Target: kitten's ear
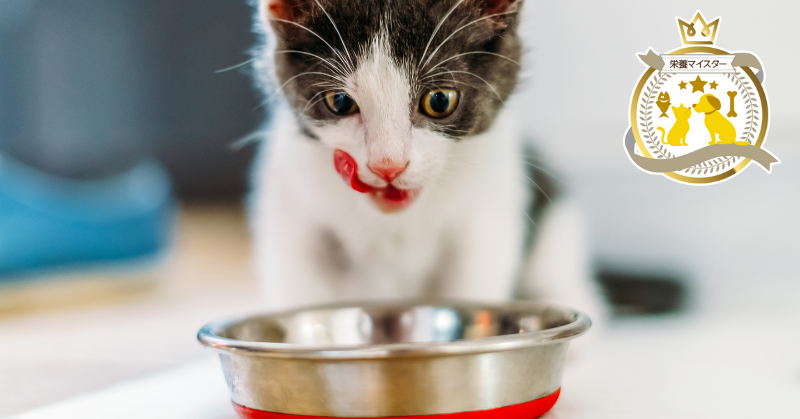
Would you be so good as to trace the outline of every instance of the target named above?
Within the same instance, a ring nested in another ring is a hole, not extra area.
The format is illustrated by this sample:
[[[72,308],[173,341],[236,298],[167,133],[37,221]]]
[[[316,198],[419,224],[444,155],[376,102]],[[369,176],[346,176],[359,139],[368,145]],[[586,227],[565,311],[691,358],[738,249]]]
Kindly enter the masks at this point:
[[[259,12],[262,20],[266,23],[276,20],[298,23],[311,13],[311,10],[314,0],[259,0]]]
[[[484,0],[485,8],[485,12],[484,12],[486,16],[496,16],[500,17],[503,14],[513,12],[518,10],[523,0]]]

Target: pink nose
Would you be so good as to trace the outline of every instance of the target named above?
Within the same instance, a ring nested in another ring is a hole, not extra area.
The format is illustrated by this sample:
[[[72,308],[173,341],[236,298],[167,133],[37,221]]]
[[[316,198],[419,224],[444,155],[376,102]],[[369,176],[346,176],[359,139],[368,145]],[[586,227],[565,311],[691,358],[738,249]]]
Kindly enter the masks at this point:
[[[404,164],[398,164],[395,162],[389,162],[391,163],[386,163],[371,165],[373,164],[368,164],[368,168],[374,173],[382,178],[388,182],[391,182],[402,174],[408,166],[409,162],[405,162]]]

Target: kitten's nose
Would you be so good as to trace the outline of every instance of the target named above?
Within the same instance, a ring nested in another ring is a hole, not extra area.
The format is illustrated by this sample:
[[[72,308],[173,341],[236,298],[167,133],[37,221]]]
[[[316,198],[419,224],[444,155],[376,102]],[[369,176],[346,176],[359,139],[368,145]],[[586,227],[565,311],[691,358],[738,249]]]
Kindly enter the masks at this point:
[[[367,165],[370,170],[377,175],[388,182],[391,182],[402,174],[408,166],[410,162],[406,162],[398,165],[398,162],[391,161],[389,162],[383,162],[375,164],[369,164]]]

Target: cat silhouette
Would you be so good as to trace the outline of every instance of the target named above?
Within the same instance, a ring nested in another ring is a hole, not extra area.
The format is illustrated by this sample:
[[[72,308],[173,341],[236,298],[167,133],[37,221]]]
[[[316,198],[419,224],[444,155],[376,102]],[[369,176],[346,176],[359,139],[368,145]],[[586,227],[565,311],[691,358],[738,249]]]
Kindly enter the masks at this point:
[[[661,131],[662,137],[662,143],[674,146],[689,146],[686,142],[686,138],[690,129],[690,125],[688,121],[692,114],[692,108],[684,107],[682,103],[680,107],[672,107],[673,112],[676,119],[675,123],[667,135],[663,127],[657,127],[657,130]]]

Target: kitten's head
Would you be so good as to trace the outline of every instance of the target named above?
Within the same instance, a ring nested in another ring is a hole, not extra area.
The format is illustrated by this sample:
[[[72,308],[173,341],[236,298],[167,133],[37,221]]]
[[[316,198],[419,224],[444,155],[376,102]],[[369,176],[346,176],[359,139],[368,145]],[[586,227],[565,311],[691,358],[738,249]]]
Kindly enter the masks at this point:
[[[676,107],[672,106],[672,109],[676,120],[688,120],[692,115],[692,109],[684,106],[681,103],[680,107]]]
[[[260,18],[275,34],[275,77],[307,136],[335,150],[336,168],[357,191],[368,192],[381,209],[387,211],[400,210],[409,205],[426,184],[435,180],[447,162],[451,147],[462,138],[482,133],[489,128],[502,105],[516,86],[521,50],[516,31],[521,0],[260,0]]]

